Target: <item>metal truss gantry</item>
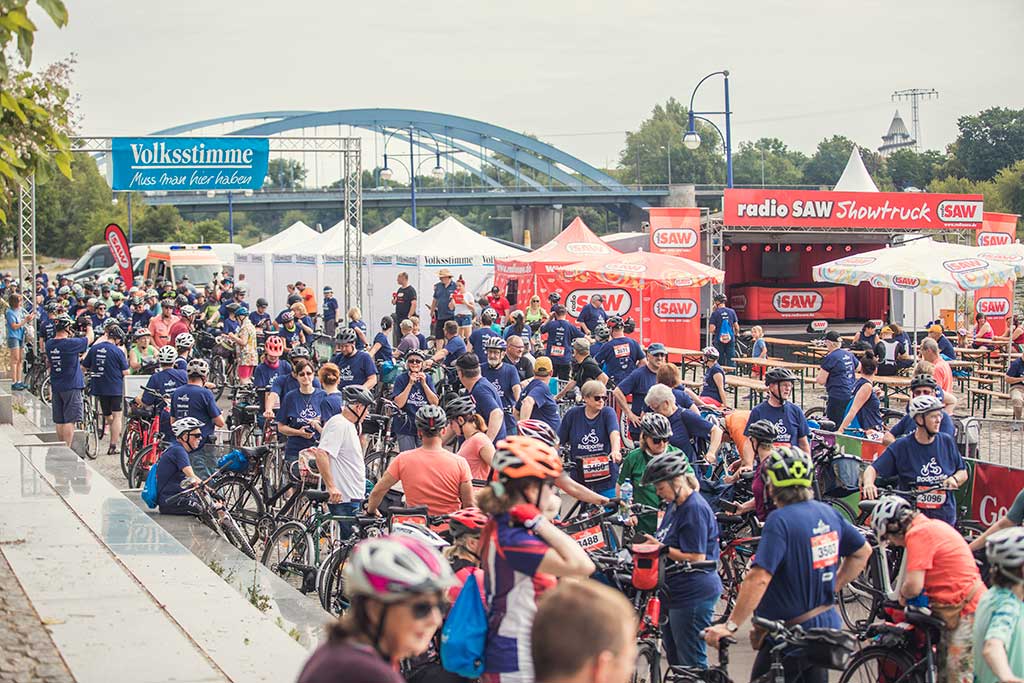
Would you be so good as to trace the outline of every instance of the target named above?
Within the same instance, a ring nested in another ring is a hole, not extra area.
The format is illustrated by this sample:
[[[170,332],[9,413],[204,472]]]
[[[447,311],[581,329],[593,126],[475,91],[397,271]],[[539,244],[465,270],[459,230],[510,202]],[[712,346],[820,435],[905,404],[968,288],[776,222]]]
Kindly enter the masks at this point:
[[[18,210],[18,277],[21,283],[22,292],[28,292],[28,296],[34,296],[34,280],[37,263],[36,238],[35,174],[29,176],[23,183],[19,185]]]

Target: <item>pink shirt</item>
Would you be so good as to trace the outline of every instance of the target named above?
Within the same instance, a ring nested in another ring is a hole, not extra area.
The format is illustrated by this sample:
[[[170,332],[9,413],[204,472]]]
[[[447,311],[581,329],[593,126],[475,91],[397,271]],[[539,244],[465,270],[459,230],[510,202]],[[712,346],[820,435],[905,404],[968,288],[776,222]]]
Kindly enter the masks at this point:
[[[387,469],[388,474],[402,482],[407,505],[412,507],[425,505],[431,515],[450,514],[462,507],[460,492],[462,482],[471,482],[472,476],[468,462],[464,459],[446,450],[428,450],[422,447],[400,453],[391,463]]]
[[[481,449],[486,445],[491,445],[491,441],[487,437],[486,433],[478,432],[472,437],[464,442],[460,448],[458,454],[467,461],[473,479],[478,480],[486,481],[490,473],[490,467],[480,456]]]
[[[933,376],[943,392],[949,392],[952,390],[953,380],[951,368],[945,359],[939,357],[934,364]]]

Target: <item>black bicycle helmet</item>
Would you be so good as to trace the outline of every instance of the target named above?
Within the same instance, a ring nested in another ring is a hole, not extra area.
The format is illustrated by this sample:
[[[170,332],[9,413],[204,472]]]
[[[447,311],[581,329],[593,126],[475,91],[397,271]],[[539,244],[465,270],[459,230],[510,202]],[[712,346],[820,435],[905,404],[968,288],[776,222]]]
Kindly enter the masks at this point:
[[[602,323],[598,323],[594,330],[594,336],[597,341],[607,341],[610,337],[610,330],[607,324]]]
[[[645,413],[641,418],[639,426],[641,434],[649,437],[667,439],[673,435],[673,432],[670,424],[668,418],[658,413]]]
[[[764,381],[765,385],[769,385],[785,381],[794,382],[798,380],[797,376],[789,369],[776,367],[768,370],[764,377]]]
[[[775,424],[766,419],[761,419],[747,426],[747,436],[752,439],[756,439],[760,443],[774,443],[779,436],[779,430]]]
[[[126,335],[123,329],[117,324],[106,326],[105,335],[113,340],[118,341],[124,340]]]
[[[370,391],[361,385],[357,384],[353,384],[345,387],[342,391],[342,395],[344,403],[350,406],[355,404],[359,404],[367,407],[371,406],[375,403],[375,399]]]
[[[269,304],[266,298],[258,298],[256,301],[256,306],[259,307],[267,307]]]
[[[605,322],[605,323],[609,330],[620,328],[623,326],[623,321],[622,317],[617,315],[609,316]]]
[[[57,318],[54,322],[54,329],[56,330],[71,331],[75,326],[75,320],[69,316],[65,315]]]
[[[790,446],[781,446],[773,448],[765,464],[764,471],[766,479],[777,489],[797,486],[810,487],[812,483],[813,464],[809,455],[800,449]]]
[[[445,406],[445,412],[449,420],[453,420],[458,417],[468,417],[476,414],[476,407],[475,402],[471,396],[467,395],[463,395],[449,401]]]
[[[310,353],[307,347],[299,345],[290,350],[288,355],[290,362],[301,358],[310,358]]]
[[[351,344],[355,344],[357,340],[357,335],[354,329],[345,327],[338,330],[335,338],[337,343],[342,344],[348,343]]]
[[[685,455],[677,451],[669,453],[664,453],[653,458],[647,465],[643,477],[642,485],[653,485],[659,482],[673,479],[686,473],[691,468]]]
[[[287,297],[287,305],[290,306],[294,304],[302,301],[302,296],[298,294],[292,294]]]
[[[429,435],[437,435],[449,422],[444,410],[440,407],[431,404],[427,404],[419,408],[416,413],[415,422],[417,429]]]
[[[911,392],[919,388],[930,388],[933,392],[937,391],[939,385],[933,376],[929,374],[918,374],[913,377],[910,384]]]

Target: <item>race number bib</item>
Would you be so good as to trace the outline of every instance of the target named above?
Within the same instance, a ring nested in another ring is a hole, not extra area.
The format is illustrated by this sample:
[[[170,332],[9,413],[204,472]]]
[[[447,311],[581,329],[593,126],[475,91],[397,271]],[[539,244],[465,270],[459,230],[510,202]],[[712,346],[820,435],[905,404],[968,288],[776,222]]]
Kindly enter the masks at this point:
[[[604,548],[606,544],[600,525],[593,526],[571,534],[571,536],[586,552],[590,552]]]
[[[630,347],[626,344],[622,344],[614,346],[614,354],[616,358],[622,358],[630,356]]]
[[[934,510],[942,507],[946,500],[946,491],[941,490],[918,493],[916,501],[916,508],[924,510]],[[919,491],[925,489],[931,487],[919,487]]]
[[[839,550],[839,537],[837,531],[831,531],[826,533],[811,537],[812,563],[813,569],[821,569],[838,564]]]
[[[565,348],[561,346],[551,346],[550,356],[555,357],[562,358],[565,354]]]
[[[583,478],[585,482],[592,482],[605,479],[611,476],[611,464],[608,456],[602,455],[601,456],[583,457],[580,461]]]

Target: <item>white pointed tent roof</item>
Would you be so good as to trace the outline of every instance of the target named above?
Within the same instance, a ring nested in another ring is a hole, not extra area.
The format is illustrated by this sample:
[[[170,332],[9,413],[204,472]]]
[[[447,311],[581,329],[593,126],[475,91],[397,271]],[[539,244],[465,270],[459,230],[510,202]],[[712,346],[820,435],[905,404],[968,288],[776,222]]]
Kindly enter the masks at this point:
[[[294,245],[304,244],[319,238],[321,235],[300,220],[288,227],[262,241],[243,249],[242,253],[247,254],[290,253],[296,250]]]
[[[389,255],[413,257],[418,256],[502,257],[523,253],[523,251],[490,239],[469,228],[453,217],[448,217],[416,237],[386,248]]]
[[[421,232],[399,217],[387,225],[372,233],[364,238],[362,250],[364,254],[382,253],[390,247],[401,243],[418,236]]]
[[[854,146],[847,164],[840,178],[833,189],[838,192],[878,192],[878,189],[863,163],[858,148]]]
[[[344,251],[345,229],[346,225],[344,221],[339,221],[335,225],[316,236],[315,240],[305,243],[292,245],[294,248],[294,253],[309,254],[326,254]]]

